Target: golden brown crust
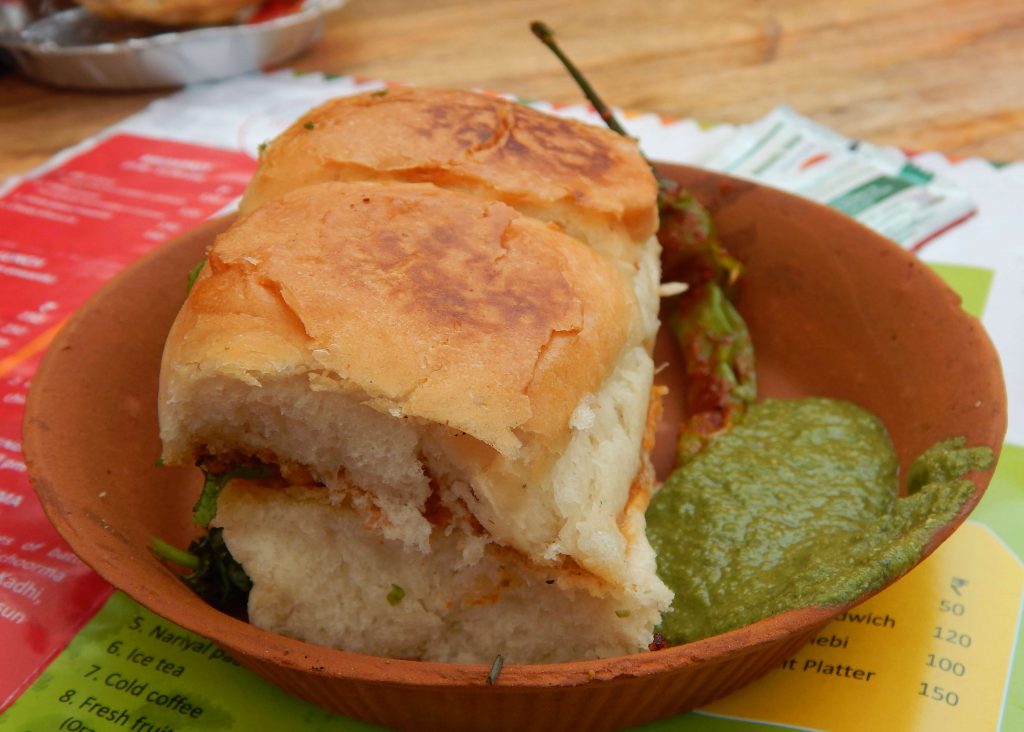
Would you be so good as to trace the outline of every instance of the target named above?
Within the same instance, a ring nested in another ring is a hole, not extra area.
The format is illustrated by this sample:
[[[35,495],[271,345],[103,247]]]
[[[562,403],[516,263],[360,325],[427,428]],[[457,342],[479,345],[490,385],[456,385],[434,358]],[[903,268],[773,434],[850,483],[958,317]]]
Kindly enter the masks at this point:
[[[501,201],[529,215],[558,223],[573,235],[617,257],[632,260],[657,227],[656,182],[633,141],[597,127],[549,115],[506,100],[465,91],[403,88],[328,101],[299,120],[264,150],[260,167],[240,204],[244,213],[302,185],[330,180],[392,180],[431,183]]]
[[[567,440],[569,416],[584,395],[597,389],[616,363],[636,313],[634,295],[612,265],[581,243],[503,205],[421,184],[328,183],[302,188],[257,209],[219,237],[209,253],[207,271],[195,285],[167,341],[162,384],[213,369],[256,382],[267,376],[314,372],[333,388],[356,393],[378,410],[428,420],[467,433],[510,456],[527,440],[553,447]]]
[[[175,26],[210,25],[226,23],[234,19],[238,12],[244,8],[258,4],[259,0],[78,0],[78,3],[97,15],[114,20],[138,20],[157,24]]]

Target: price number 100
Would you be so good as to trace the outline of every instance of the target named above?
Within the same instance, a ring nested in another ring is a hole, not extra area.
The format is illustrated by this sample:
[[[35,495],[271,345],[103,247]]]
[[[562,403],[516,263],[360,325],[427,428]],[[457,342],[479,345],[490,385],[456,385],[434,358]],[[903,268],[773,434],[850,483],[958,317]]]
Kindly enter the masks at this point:
[[[942,671],[951,673],[956,676],[964,676],[966,669],[963,663],[946,657],[938,656],[935,654],[928,654],[928,658],[926,665],[933,668],[937,668]]]

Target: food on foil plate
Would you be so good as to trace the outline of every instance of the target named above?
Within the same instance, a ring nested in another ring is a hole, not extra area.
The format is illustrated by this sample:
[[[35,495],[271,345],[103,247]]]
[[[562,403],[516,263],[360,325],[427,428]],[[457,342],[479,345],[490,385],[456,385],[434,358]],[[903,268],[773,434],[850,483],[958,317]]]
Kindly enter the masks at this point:
[[[61,87],[112,90],[131,90],[169,87],[224,78],[279,64],[301,53],[321,37],[327,14],[342,6],[346,0],[269,0],[261,4],[237,0],[221,3],[208,3],[190,0],[84,0],[86,6],[42,13],[22,13],[20,24],[0,34],[0,47],[10,55],[19,71],[28,78]]]
[[[186,26],[215,25],[233,21],[241,10],[260,4],[261,0],[75,0],[82,6],[99,16],[113,20],[142,21],[159,25],[182,27]]]

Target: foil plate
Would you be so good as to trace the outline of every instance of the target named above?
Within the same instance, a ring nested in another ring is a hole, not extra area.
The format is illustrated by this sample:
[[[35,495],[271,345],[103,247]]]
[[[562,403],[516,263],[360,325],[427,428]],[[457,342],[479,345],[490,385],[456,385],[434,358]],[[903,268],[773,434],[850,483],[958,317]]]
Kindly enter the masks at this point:
[[[227,25],[168,31],[144,24],[106,21],[81,8],[62,11],[36,21],[17,32],[0,34],[0,47],[5,49],[25,76],[36,81],[68,88],[107,90],[134,90],[173,87],[234,76],[284,62],[305,50],[321,36],[325,15],[343,6],[347,0],[306,0],[298,11],[259,23]]]

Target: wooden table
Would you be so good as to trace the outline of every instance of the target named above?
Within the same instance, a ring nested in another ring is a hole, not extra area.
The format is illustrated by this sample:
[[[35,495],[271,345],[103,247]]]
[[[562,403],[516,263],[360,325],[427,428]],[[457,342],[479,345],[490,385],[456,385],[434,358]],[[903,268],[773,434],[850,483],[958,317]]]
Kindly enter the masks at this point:
[[[528,22],[539,18],[554,28],[560,41],[608,100],[621,107],[709,121],[747,122],[782,102],[848,135],[917,150],[931,149],[998,160],[1024,160],[1024,0],[719,0],[715,2],[591,0],[584,1],[496,0],[352,0],[330,18],[324,39],[291,66],[417,84],[501,90],[529,98],[568,102],[579,101],[579,92],[549,52],[529,33]],[[166,93],[83,93],[40,87],[11,74],[0,78],[0,179],[27,170]]]

